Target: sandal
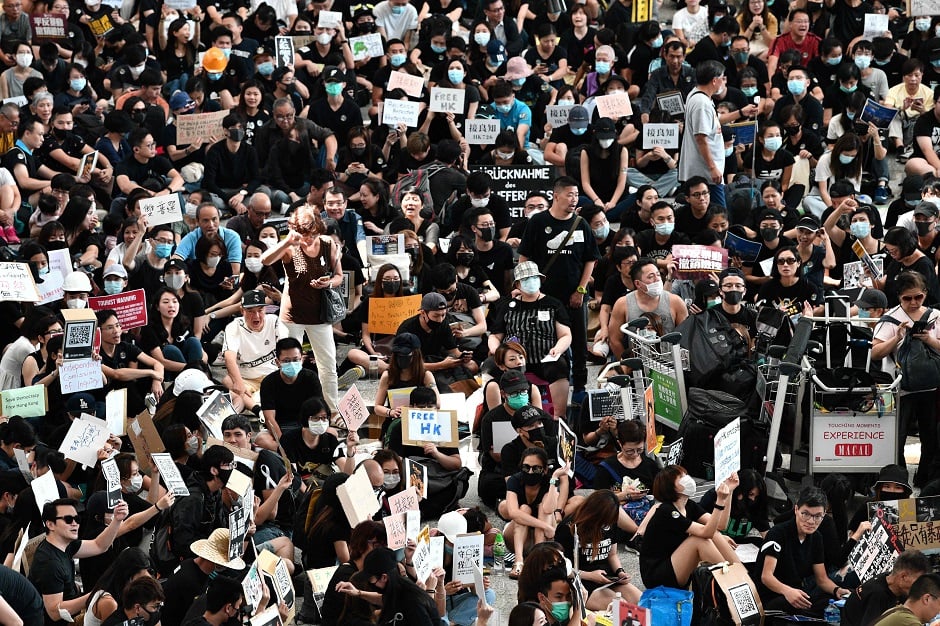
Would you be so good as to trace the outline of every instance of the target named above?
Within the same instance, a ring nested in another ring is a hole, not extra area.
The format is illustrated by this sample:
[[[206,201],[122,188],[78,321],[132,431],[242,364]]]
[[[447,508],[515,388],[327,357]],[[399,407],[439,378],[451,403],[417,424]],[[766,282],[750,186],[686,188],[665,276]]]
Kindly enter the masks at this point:
[[[517,580],[521,574],[523,566],[522,562],[517,561],[511,570],[508,575],[510,579]]]

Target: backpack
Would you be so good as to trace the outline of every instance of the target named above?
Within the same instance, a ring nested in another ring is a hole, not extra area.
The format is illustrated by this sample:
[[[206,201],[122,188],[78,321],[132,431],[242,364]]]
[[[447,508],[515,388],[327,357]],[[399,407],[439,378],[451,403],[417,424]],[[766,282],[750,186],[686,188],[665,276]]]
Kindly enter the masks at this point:
[[[699,314],[690,316],[677,327],[676,331],[681,333],[680,346],[688,350],[690,359],[687,381],[692,387],[716,387],[717,380],[724,374],[729,373],[738,368],[747,360],[749,345],[739,332],[734,329],[724,315],[711,308]]]
[[[172,552],[172,531],[171,516],[168,509],[161,514],[150,548],[150,557],[158,573],[163,577],[167,577],[172,574],[183,560]]]
[[[468,467],[462,467],[456,470],[446,470],[434,459],[423,457],[408,457],[413,461],[424,465],[428,471],[428,497],[421,500],[419,505],[422,519],[437,519],[445,513],[456,510],[459,506],[460,499],[464,497],[468,491],[470,477],[474,474]]]
[[[699,626],[757,626],[763,622],[763,608],[754,584],[743,565],[739,563],[731,564],[726,563],[712,564],[704,563],[695,568],[692,577],[692,588],[694,595],[694,622]]]
[[[306,490],[297,503],[293,519],[293,537],[298,539],[306,536],[306,530],[313,522],[313,514],[317,502],[322,492],[322,487],[311,487]]]
[[[908,331],[898,347],[896,357],[898,368],[902,376],[900,386],[902,390],[912,392],[929,390],[940,387],[940,355]],[[900,325],[900,321],[886,314],[880,321]],[[929,321],[931,312],[928,312]]]
[[[429,181],[432,176],[447,168],[441,163],[435,162],[410,171],[396,182],[391,189],[391,200],[393,205],[397,207],[401,207],[401,200],[404,190],[410,187],[415,187],[419,190],[422,200],[422,204],[424,211],[429,209],[433,212],[434,208],[430,188]]]

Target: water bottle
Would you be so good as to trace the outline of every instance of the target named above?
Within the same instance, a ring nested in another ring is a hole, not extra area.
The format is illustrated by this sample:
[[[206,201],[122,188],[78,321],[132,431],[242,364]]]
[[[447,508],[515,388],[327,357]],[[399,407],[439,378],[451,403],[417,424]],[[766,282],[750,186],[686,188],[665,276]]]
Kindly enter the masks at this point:
[[[378,355],[369,355],[369,379],[373,381],[378,380]]]
[[[608,607],[608,611],[611,617],[611,622],[613,626],[620,626],[622,622],[622,617],[620,613],[621,609],[621,601],[622,597],[620,592],[617,592],[612,602]]]
[[[829,624],[840,625],[841,615],[839,608],[836,605],[836,600],[829,600],[829,603],[824,612],[824,619]]]
[[[504,561],[506,553],[506,545],[503,537],[501,533],[498,533],[493,546],[494,566],[493,570],[495,574],[499,575],[504,572]]]

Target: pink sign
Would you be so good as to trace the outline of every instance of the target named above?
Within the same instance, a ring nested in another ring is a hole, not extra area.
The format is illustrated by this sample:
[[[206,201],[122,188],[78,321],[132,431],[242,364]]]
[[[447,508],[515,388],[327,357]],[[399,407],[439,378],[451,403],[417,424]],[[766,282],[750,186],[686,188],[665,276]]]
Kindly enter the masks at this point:
[[[131,291],[113,295],[101,296],[89,298],[89,307],[95,311],[111,309],[117,313],[118,319],[124,331],[147,325],[147,307],[145,291],[141,289]]]

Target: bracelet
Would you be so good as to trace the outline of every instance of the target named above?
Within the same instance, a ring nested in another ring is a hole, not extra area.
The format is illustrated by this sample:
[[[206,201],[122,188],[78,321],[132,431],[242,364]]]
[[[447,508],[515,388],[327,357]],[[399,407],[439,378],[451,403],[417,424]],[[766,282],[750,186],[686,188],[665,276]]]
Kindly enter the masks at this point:
[[[614,571],[616,572],[614,573],[625,572],[625,569],[622,567],[621,567]]]
[[[159,507],[157,503],[154,503],[154,506],[158,512],[162,512],[162,511]]]
[[[840,590],[840,587],[836,586],[833,591],[832,594],[833,597],[837,598],[839,597],[837,592]]]
[[[713,509],[715,510],[724,511],[726,508],[726,506],[722,505],[720,505],[716,503],[716,504],[713,505]]]

